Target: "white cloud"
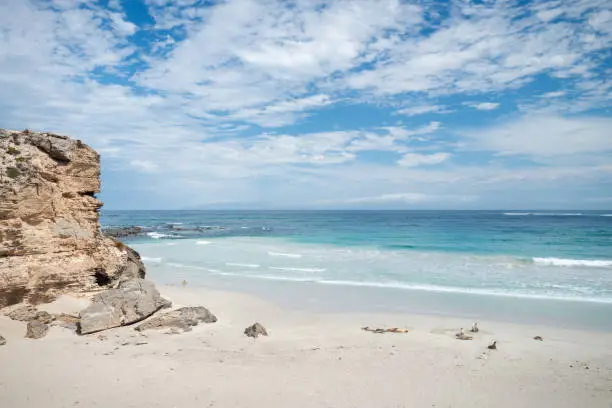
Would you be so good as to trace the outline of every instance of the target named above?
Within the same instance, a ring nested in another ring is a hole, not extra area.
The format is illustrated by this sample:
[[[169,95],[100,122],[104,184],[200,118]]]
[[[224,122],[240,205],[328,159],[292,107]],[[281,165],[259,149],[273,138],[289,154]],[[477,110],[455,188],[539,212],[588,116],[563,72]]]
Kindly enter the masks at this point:
[[[477,103],[473,103],[469,102],[465,105],[475,108],[474,109],[486,111],[493,110],[497,109],[500,105],[499,103],[485,102]]]
[[[146,172],[156,172],[159,168],[160,167],[156,164],[146,160],[132,160],[130,163],[131,166],[139,170]]]
[[[121,35],[128,36],[134,34],[137,30],[137,26],[134,24],[123,19],[123,17],[118,13],[109,13],[110,18],[112,22],[113,28]]]
[[[439,114],[452,112],[444,106],[438,105],[415,105],[417,106],[412,106],[401,109],[395,113],[408,116],[415,116],[430,113],[435,113]]]
[[[440,153],[428,154],[424,154],[410,153],[404,154],[402,158],[398,162],[399,166],[410,167],[414,167],[424,165],[432,165],[439,164],[445,161],[451,157],[451,154],[444,152],[438,152]]]
[[[345,203],[352,204],[379,204],[394,203],[415,204],[433,202],[445,202],[449,200],[468,202],[469,201],[473,201],[477,198],[473,196],[439,195],[435,195],[420,193],[396,193],[392,194],[384,194],[376,196],[362,197],[352,198],[344,200]]]
[[[466,139],[466,147],[471,149],[486,150],[496,152],[501,155],[529,155],[537,157],[550,157],[568,155],[577,155],[590,153],[607,155],[612,149],[612,138],[609,133],[612,128],[612,118],[586,117],[565,118],[558,116],[536,116],[528,115],[517,119],[498,124],[488,128],[461,132]]]
[[[545,93],[540,96],[542,98],[558,98],[566,95],[566,92],[564,91],[555,91],[553,92],[549,92]]]
[[[545,9],[539,9],[540,19],[534,18],[530,11],[538,10],[538,2],[520,7],[506,1],[477,6],[471,5],[457,6],[455,14],[440,28],[425,38],[415,37],[393,43],[372,68],[352,73],[347,78],[348,87],[370,91],[380,96],[419,92],[440,95],[463,93],[479,93],[519,88],[539,75],[547,73],[572,79],[583,79],[600,75],[591,57],[609,47],[610,40],[604,32],[597,31],[590,25],[575,21],[553,20],[554,16],[563,14],[577,18],[586,15],[595,16],[604,7],[603,2],[562,3],[555,12]]]

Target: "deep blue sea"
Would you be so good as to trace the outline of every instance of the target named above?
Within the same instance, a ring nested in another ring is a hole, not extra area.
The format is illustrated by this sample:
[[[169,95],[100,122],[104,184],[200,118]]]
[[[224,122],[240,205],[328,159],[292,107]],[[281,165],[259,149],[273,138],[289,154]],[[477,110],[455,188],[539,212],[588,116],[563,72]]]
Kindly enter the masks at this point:
[[[362,297],[377,290],[386,289],[399,299],[437,299],[444,295],[473,299],[477,295],[491,299],[544,300],[612,305],[612,211],[127,211],[102,211],[102,227],[136,225],[146,228],[146,235],[126,240],[142,255],[150,274],[164,283],[176,284],[184,280],[192,284],[212,285],[216,282],[226,282],[224,286],[280,287],[303,288],[312,293],[348,293]]]

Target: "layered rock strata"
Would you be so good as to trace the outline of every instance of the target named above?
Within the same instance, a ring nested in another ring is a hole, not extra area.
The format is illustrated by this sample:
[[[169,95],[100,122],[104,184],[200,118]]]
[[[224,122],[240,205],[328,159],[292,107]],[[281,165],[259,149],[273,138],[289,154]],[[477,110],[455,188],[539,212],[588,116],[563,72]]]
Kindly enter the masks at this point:
[[[144,277],[145,270],[138,254],[123,244],[102,234],[99,225],[99,210],[103,204],[95,197],[100,190],[100,157],[93,149],[80,141],[54,134],[0,129],[0,308],[25,301],[34,304],[51,301],[62,293],[87,293],[114,286],[124,280]]]

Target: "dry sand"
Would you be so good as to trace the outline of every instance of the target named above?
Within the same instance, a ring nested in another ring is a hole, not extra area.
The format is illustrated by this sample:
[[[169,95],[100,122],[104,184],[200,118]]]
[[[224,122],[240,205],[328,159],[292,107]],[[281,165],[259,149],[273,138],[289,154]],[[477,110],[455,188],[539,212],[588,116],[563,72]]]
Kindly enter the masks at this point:
[[[482,321],[481,330],[471,342],[454,339],[454,333],[462,326],[468,330],[471,322],[458,319],[398,314],[317,314],[286,310],[248,295],[193,288],[161,287],[162,293],[172,299],[176,306],[204,305],[218,316],[218,323],[198,326],[191,332],[175,335],[149,331],[141,335],[128,326],[87,336],[78,336],[66,329],[53,327],[46,338],[38,340],[23,339],[25,324],[0,317],[0,332],[8,344],[0,347],[0,408],[109,407],[186,407],[415,407],[612,407],[612,333],[590,332]],[[81,309],[84,301],[65,298],[40,309],[69,312]],[[243,335],[244,327],[260,321],[270,332],[270,337],[253,340]],[[409,328],[408,334],[375,334],[361,330],[361,326]],[[487,350],[491,339],[498,340],[498,350]],[[532,340],[537,335],[543,336],[544,342]]]

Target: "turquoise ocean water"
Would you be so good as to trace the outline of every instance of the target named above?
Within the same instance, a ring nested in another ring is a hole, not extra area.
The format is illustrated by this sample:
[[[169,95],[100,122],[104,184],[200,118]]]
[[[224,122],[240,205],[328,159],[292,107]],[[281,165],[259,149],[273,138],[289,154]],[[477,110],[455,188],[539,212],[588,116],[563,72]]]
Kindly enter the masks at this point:
[[[187,279],[189,284],[234,289],[272,297],[279,301],[316,309],[361,310],[397,310],[464,315],[477,318],[492,315],[513,320],[529,320],[612,329],[612,211],[257,211],[103,211],[101,219],[102,227],[136,225],[145,228],[145,235],[125,240],[141,253],[150,275],[162,283],[175,284]]]

